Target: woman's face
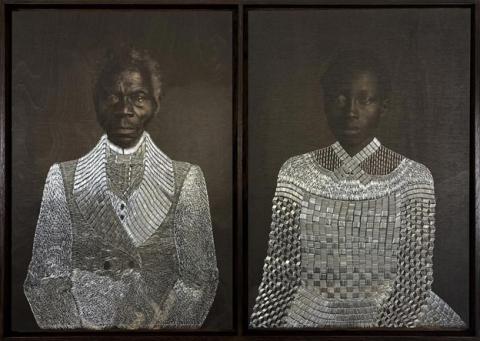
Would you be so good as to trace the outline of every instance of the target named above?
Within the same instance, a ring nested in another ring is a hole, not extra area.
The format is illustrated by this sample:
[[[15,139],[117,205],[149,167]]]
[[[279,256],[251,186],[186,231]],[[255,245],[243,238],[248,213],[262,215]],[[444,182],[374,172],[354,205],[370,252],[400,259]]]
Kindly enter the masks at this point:
[[[104,82],[97,100],[97,114],[101,125],[105,131],[110,141],[116,145],[123,148],[128,148],[134,146],[143,134],[146,125],[155,112],[156,106],[153,96],[152,88],[146,77],[140,72],[134,69],[126,69],[115,74]]]
[[[375,133],[375,129],[384,110],[384,105],[383,101],[380,97],[379,85],[377,77],[371,71],[360,71],[352,74],[344,79],[340,79],[326,89],[326,110],[328,122],[331,129],[336,138],[342,145],[350,147],[362,146],[368,144],[373,138]]]

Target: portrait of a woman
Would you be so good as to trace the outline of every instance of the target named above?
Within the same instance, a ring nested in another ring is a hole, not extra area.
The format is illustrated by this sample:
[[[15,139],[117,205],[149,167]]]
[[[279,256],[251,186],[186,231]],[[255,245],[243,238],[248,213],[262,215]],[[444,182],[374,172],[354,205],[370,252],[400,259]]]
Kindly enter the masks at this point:
[[[331,63],[321,78],[328,124],[337,142],[329,146],[301,155],[295,156],[286,161],[279,172],[272,210],[272,221],[262,279],[250,323],[253,328],[349,328],[372,327],[464,327],[463,321],[443,300],[432,291],[436,204],[433,177],[427,167],[387,148],[376,137],[376,129],[388,106],[391,88],[388,73],[376,57],[366,51],[342,51]]]

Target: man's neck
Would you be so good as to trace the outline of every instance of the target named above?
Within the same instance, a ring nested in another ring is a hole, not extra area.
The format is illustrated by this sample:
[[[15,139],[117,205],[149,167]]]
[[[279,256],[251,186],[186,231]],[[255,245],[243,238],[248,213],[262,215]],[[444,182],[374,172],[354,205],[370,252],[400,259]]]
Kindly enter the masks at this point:
[[[125,148],[116,145],[113,143],[107,138],[107,144],[110,149],[119,154],[125,155],[129,155],[134,153],[139,149],[143,142],[145,138],[146,134],[144,132],[143,134],[133,147]]]

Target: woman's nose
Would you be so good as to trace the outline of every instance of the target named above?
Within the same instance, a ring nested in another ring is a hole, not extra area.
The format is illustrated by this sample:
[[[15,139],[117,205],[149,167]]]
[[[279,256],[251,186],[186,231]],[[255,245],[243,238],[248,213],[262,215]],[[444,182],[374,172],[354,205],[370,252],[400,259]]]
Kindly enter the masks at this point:
[[[350,117],[358,117],[358,110],[356,100],[355,98],[351,98],[349,104],[346,109],[347,109],[347,116]]]

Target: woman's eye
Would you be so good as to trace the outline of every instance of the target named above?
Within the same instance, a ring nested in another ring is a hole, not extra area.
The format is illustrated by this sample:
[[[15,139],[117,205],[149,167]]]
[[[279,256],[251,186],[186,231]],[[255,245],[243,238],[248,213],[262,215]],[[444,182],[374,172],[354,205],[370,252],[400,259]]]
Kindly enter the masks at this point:
[[[372,97],[368,96],[367,97],[363,97],[359,99],[359,103],[363,105],[367,105],[371,104],[376,100]]]

